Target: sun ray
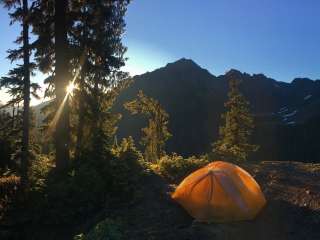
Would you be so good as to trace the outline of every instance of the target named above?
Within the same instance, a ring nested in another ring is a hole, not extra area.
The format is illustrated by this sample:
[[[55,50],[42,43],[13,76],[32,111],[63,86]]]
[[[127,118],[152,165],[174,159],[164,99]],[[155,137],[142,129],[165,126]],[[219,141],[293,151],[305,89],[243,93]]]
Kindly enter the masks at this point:
[[[76,87],[74,83],[72,81],[67,87],[66,89],[67,93],[67,95],[72,95],[73,92]]]
[[[75,82],[79,75],[82,67],[84,63],[85,59],[86,50],[85,50],[82,55],[80,59],[80,64],[78,68],[75,73],[73,78],[67,86],[66,89],[66,94],[55,115],[51,122],[50,122],[48,130],[48,133],[52,133],[53,131],[56,127],[58,121],[62,113],[64,106],[67,102],[68,105],[68,99],[70,95],[72,95],[73,92],[76,88]]]

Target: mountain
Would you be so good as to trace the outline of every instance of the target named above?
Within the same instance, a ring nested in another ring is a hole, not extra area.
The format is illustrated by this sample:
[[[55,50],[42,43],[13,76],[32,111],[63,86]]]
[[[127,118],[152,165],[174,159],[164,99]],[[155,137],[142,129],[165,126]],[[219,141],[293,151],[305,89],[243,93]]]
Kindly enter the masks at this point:
[[[141,137],[141,128],[147,124],[146,119],[138,116],[131,116],[123,107],[123,103],[134,98],[140,89],[147,95],[157,99],[170,115],[169,129],[174,136],[167,142],[167,152],[176,152],[183,155],[202,154],[210,151],[212,142],[217,139],[219,126],[221,125],[221,113],[225,112],[224,103],[227,99],[228,85],[226,75],[215,76],[191,60],[183,58],[154,71],[135,76],[132,84],[120,94],[115,105],[115,111],[120,112],[123,116],[120,122],[117,134],[118,138],[132,136],[137,140]],[[312,80],[305,78],[296,78],[290,84],[269,78],[262,74],[248,74],[232,69],[231,73],[238,78],[242,79],[241,90],[250,103],[256,122],[256,129],[254,133],[253,140],[261,146],[259,151],[253,157],[254,159],[269,160],[320,161],[319,146],[320,127],[318,123],[320,119],[320,80]]]
[[[30,107],[31,111],[34,113],[35,119],[35,126],[40,127],[42,124],[45,117],[45,115],[41,112],[44,107],[51,101],[49,100],[47,101],[45,101],[37,105],[31,106]],[[23,106],[20,106],[18,109],[17,107],[14,109],[13,108],[10,104],[10,106],[7,106],[1,109],[1,103],[0,106],[0,111],[3,111],[9,113],[12,117],[13,111],[13,109],[16,113],[17,109],[18,111],[22,111],[23,110]]]

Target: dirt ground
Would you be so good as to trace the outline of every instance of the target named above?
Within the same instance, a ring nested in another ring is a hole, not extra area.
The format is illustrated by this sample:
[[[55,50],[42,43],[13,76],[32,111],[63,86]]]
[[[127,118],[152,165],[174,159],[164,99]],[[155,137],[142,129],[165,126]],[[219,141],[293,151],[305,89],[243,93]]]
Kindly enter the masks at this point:
[[[164,179],[157,175],[151,175],[145,180],[143,188],[144,194],[140,201],[126,209],[123,209],[113,214],[125,218],[127,227],[125,234],[126,239],[144,239],[153,240],[162,239],[189,240],[240,239],[279,239],[283,240],[292,239],[320,239],[320,164],[309,164],[293,162],[263,162],[259,164],[248,164],[242,167],[252,174],[261,186],[268,202],[265,208],[256,219],[252,221],[223,224],[207,224],[195,222],[181,207],[171,200],[170,195],[175,186],[167,183]]]
[[[320,239],[320,164],[309,164],[294,162],[263,162],[259,164],[248,164],[241,166],[253,175],[262,188],[267,200],[267,205],[256,219],[252,221],[230,223],[226,224],[208,224],[195,222],[180,205],[171,200],[170,193],[174,191],[176,185],[167,181],[160,176],[152,172],[144,178],[138,189],[141,193],[138,201],[134,201],[131,205],[109,207],[92,216],[88,216],[87,221],[82,225],[70,228],[63,226],[48,226],[48,229],[40,227],[43,231],[28,239],[49,239],[70,240],[75,233],[85,232],[97,223],[107,217],[113,219],[122,219],[124,239],[133,240],[223,240],[258,240],[277,240]],[[15,237],[3,238],[6,239],[23,239],[23,234],[17,232]],[[30,234],[30,226],[20,226],[19,229],[23,229]],[[0,229],[2,233],[6,232],[13,233],[12,229]],[[34,228],[39,230],[39,225]]]

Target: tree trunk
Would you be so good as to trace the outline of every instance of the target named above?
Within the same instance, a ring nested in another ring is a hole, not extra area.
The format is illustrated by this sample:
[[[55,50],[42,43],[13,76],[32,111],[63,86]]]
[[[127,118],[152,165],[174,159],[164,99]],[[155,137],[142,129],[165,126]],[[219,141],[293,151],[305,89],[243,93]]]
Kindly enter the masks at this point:
[[[23,115],[22,138],[22,148],[21,171],[22,169],[21,179],[22,187],[27,186],[28,182],[28,176],[29,154],[29,122],[30,90],[30,71],[29,64],[30,66],[29,60],[30,56],[29,41],[29,34],[28,11],[28,0],[23,0],[23,50],[24,72],[23,101]]]
[[[83,28],[84,27],[83,31],[81,48],[83,49],[83,53],[81,57],[80,58],[80,67],[82,64],[81,70],[81,74],[79,80],[79,100],[78,104],[79,110],[78,117],[77,136],[75,154],[75,159],[79,159],[81,156],[81,152],[83,136],[83,132],[85,117],[84,118],[85,110],[85,103],[84,105],[85,97],[85,78],[87,70],[87,37],[88,39],[87,32],[87,23],[85,19]]]
[[[68,6],[68,0],[55,0],[55,17],[54,15],[55,28],[54,35],[55,33],[55,84],[56,98],[57,110],[63,103],[61,114],[57,121],[55,135],[56,159],[56,166],[58,170],[62,170],[68,167],[69,159],[69,146],[70,138],[69,107],[68,98],[66,95],[66,88],[70,80],[68,72],[68,56],[67,27],[66,14]]]
[[[15,105],[13,102],[12,107],[12,129],[16,128],[15,127]]]
[[[83,137],[84,118],[84,113],[85,109],[84,102],[84,78],[84,74],[81,75],[80,79],[79,106],[78,124],[77,131],[77,140],[76,144],[75,157],[76,159],[80,158],[81,154],[82,141]],[[83,70],[82,68],[82,73],[83,73]]]
[[[87,23],[85,19],[84,22],[84,27],[83,31],[81,48],[83,48],[83,53],[81,57],[80,58],[81,74],[79,80],[79,100],[78,104],[79,110],[78,117],[77,136],[75,154],[75,159],[79,159],[81,156],[81,152],[83,136],[83,132],[85,117],[84,118],[85,110],[85,103],[84,105],[85,97],[85,79],[87,68],[87,45],[86,47],[87,41]]]

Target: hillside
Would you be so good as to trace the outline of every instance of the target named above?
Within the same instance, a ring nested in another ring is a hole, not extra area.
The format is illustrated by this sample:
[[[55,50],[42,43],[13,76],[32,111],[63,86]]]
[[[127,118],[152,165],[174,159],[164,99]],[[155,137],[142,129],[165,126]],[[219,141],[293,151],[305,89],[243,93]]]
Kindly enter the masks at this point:
[[[169,130],[174,133],[172,138],[168,141],[167,151],[179,153],[183,155],[201,154],[210,151],[210,144],[217,138],[218,128],[221,122],[220,116],[225,110],[223,105],[227,98],[228,84],[226,75],[214,76],[191,60],[181,59],[173,63],[169,63],[165,67],[135,77],[132,85],[119,96],[115,109],[123,115],[118,131],[118,138],[131,135],[136,139],[140,139],[140,129],[146,124],[145,120],[136,116],[131,116],[123,109],[123,103],[134,98],[140,89],[150,96],[159,100],[170,116]],[[254,159],[316,162],[320,161],[320,154],[315,140],[320,135],[320,128],[317,123],[320,118],[320,80],[315,81],[304,78],[298,78],[289,83],[280,82],[260,74],[251,75],[234,70],[230,70],[242,81],[241,89],[246,98],[250,101],[256,122],[256,128],[253,138],[261,147],[254,157]]]

